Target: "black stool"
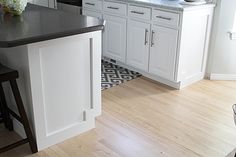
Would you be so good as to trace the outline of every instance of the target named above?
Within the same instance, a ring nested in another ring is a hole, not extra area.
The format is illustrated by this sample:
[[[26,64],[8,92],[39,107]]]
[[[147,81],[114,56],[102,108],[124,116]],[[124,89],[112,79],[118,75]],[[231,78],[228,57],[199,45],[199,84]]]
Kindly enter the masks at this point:
[[[29,122],[25,111],[23,103],[21,97],[16,80],[19,76],[18,71],[9,68],[4,66],[0,63],[0,109],[1,115],[0,122],[4,123],[5,127],[12,132],[13,128],[13,124],[11,119],[10,116],[11,115],[19,121],[23,125],[27,138],[14,143],[4,147],[0,148],[0,153],[4,152],[26,143],[29,143],[32,153],[36,153],[38,151],[35,139],[30,128]],[[4,92],[2,84],[4,82],[10,82],[10,84],[17,106],[19,113],[19,115],[17,114],[13,111],[7,106]]]

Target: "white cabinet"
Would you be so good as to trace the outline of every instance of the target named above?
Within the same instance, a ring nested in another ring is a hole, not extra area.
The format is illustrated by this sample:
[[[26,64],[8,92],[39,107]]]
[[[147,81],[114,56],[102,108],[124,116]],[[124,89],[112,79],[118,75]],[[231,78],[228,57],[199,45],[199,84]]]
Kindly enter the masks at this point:
[[[114,15],[118,15],[125,16],[127,13],[127,6],[126,4],[113,2],[104,1],[103,8],[104,12],[106,12],[110,13]]]
[[[54,8],[56,7],[56,0],[32,0],[29,2],[32,2],[34,4],[47,7]]]
[[[129,8],[129,16],[133,18],[136,18],[146,20],[150,20],[151,14],[151,8],[149,8],[137,6],[130,5]]]
[[[114,16],[111,16],[104,14],[103,18],[106,20],[105,31],[104,29],[103,40],[103,55],[107,57],[111,58],[124,63],[125,62],[126,50],[126,19]]]
[[[79,15],[80,13],[80,7],[72,5],[61,3],[57,3],[57,9],[60,10],[65,11],[63,12],[71,13],[75,15]]]
[[[127,40],[127,64],[136,68],[146,71],[148,70],[149,49],[149,40],[150,28],[150,24],[145,23],[132,20],[131,19],[128,23]]]
[[[153,24],[151,35],[151,44],[150,53],[149,68],[149,72],[153,74],[167,79],[173,81],[175,80],[175,74],[176,54],[177,50],[178,30],[172,29],[154,25]]]
[[[163,11],[158,9],[154,9],[153,12],[152,16],[152,20],[160,25],[172,27],[177,28],[179,25],[179,15],[180,14],[171,12]]]
[[[49,1],[50,0],[34,0],[33,3],[37,5],[48,7]]]
[[[102,1],[100,0],[83,0],[82,2],[83,8],[88,8],[86,9],[101,11],[102,9]]]
[[[103,18],[106,22],[105,28],[103,32],[103,56],[109,59],[115,60],[117,64],[125,67],[141,73],[145,76],[178,89],[182,88],[188,85],[204,78],[206,65],[209,41],[214,4],[210,4],[195,6],[186,6],[186,9],[181,10],[167,7],[165,3],[160,7],[154,7],[136,4],[132,2],[99,0],[83,0],[83,14],[94,17]]]
[[[85,9],[83,9],[82,14],[88,16],[95,17],[101,19],[102,19],[102,14],[98,12],[93,11]]]

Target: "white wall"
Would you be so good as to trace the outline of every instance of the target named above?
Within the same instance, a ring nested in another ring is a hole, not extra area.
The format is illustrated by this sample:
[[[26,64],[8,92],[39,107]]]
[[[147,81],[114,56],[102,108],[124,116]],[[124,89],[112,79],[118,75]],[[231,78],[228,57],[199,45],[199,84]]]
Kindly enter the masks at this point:
[[[212,36],[211,41],[210,49],[210,53],[208,65],[208,74],[210,74],[210,79],[215,79],[236,80],[236,40],[230,40],[229,34],[228,32],[233,29],[234,21],[236,14],[236,0],[218,0],[217,6],[215,11],[215,15],[214,19]]]

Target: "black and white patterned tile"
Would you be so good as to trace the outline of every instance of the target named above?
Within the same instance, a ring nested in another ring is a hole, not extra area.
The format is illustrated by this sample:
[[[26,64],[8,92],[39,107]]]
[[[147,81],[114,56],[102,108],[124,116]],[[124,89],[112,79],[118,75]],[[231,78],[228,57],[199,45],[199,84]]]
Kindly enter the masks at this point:
[[[138,77],[142,75],[141,74],[137,72],[132,71],[114,64],[106,61],[102,60],[102,80],[101,89],[104,90],[115,86],[125,82],[128,81],[129,81]]]

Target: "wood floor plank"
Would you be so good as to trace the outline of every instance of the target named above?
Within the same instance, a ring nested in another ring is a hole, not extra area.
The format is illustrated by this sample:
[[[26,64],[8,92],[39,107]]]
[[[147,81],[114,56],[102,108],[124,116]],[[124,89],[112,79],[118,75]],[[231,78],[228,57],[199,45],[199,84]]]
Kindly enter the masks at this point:
[[[153,82],[144,78],[138,78],[102,92],[102,115],[96,119],[96,128],[88,132],[65,141],[42,151],[36,154],[30,156],[29,146],[25,145],[0,155],[2,157],[6,157],[17,156],[21,157],[25,156],[34,157],[145,157],[226,157],[232,150],[236,148],[236,128],[233,121],[233,115],[231,106],[236,102],[236,81],[215,81],[203,80],[196,83],[181,90],[176,90],[161,84]],[[0,144],[5,143],[6,139],[11,139],[12,135],[6,135],[6,132],[0,130],[5,136],[0,136]]]

